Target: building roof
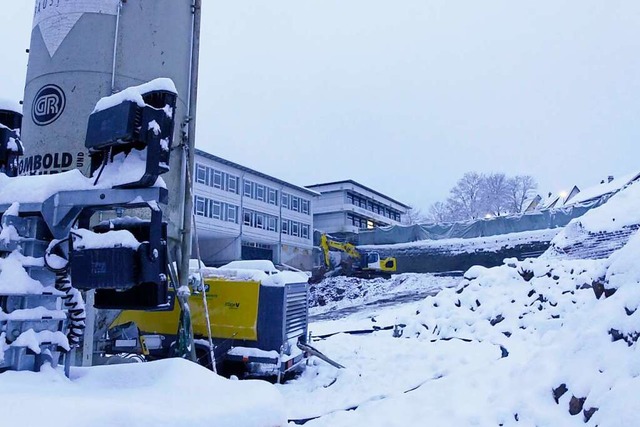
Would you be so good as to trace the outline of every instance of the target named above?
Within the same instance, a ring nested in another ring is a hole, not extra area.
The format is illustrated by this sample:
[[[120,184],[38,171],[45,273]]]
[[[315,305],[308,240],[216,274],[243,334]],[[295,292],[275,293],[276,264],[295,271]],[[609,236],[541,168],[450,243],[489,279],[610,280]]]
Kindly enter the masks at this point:
[[[309,185],[305,186],[308,188],[311,188],[331,185],[340,184],[352,184],[358,186],[379,196],[387,199],[407,209],[411,209],[411,206],[407,205],[388,196],[382,193],[372,189],[353,180],[348,180],[338,181]]]
[[[285,181],[236,163],[222,158],[196,148],[195,150],[196,154],[211,160],[252,174],[277,183],[285,187],[292,188],[312,196],[319,196],[320,193],[304,187],[295,185]]]
[[[586,189],[580,192],[567,203],[569,204],[576,204],[588,201],[603,196],[603,195],[615,192],[621,189],[628,184],[640,178],[640,173],[636,172],[634,173],[628,174],[616,179],[614,179],[609,182],[605,182]]]

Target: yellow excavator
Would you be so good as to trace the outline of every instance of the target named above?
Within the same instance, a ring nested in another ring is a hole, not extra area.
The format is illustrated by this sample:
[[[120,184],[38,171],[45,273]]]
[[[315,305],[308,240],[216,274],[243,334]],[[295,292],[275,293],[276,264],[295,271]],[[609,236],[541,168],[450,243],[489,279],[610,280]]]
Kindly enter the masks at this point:
[[[395,257],[381,258],[378,252],[362,252],[354,245],[348,242],[337,241],[324,233],[320,235],[319,246],[321,253],[322,262],[319,266],[314,268],[312,275],[309,280],[309,284],[319,283],[323,278],[340,275],[367,278],[380,277],[390,277],[397,269],[397,261]],[[346,255],[337,267],[332,262],[330,254],[332,250],[337,251]]]

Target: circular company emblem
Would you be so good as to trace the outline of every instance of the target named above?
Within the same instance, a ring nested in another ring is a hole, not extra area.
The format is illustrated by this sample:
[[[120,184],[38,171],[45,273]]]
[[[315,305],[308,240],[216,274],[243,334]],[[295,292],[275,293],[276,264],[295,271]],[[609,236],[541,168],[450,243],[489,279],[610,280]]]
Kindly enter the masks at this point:
[[[55,85],[50,84],[43,87],[39,90],[34,99],[32,109],[32,118],[35,124],[39,126],[44,126],[52,123],[58,119],[63,112],[66,104],[66,98],[62,89]]]

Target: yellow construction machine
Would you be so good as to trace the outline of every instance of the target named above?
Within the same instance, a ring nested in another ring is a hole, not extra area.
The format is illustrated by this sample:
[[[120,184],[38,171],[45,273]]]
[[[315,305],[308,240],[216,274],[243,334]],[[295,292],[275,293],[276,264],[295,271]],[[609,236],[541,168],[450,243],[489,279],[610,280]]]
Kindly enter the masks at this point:
[[[311,284],[320,282],[323,278],[340,275],[368,278],[379,277],[390,277],[397,269],[397,261],[395,257],[381,258],[378,252],[362,252],[354,245],[348,242],[343,242],[335,239],[323,233],[319,239],[319,245],[322,261],[319,266],[315,268],[309,282]],[[332,262],[331,255],[331,251],[337,251],[344,255],[338,265]]]
[[[228,376],[235,375],[241,378],[252,377],[281,377],[303,369],[307,354],[308,314],[307,276],[303,274],[290,272],[279,272],[270,276],[261,271],[209,269],[215,270],[213,274],[193,275],[189,282],[192,291],[189,302],[196,354],[199,364],[213,368],[214,363],[218,372]],[[166,308],[152,311],[122,311],[111,325],[103,351],[108,354],[142,355],[147,360],[161,359],[174,355],[181,308],[175,298],[175,291],[170,289],[170,302]]]

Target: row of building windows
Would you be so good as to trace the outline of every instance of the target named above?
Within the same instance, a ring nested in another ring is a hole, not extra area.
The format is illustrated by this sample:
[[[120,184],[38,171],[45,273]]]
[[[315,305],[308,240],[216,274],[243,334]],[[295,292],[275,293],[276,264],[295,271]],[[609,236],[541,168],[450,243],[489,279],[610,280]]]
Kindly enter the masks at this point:
[[[240,194],[240,178],[235,175],[227,173],[211,167],[196,163],[195,182],[236,194]],[[276,189],[244,178],[243,183],[243,196],[277,206],[279,191]],[[310,201],[306,199],[283,192],[281,195],[281,207],[297,212],[310,215]]]
[[[308,215],[310,215],[310,204],[309,200],[283,192],[282,195],[282,207],[290,210]]]
[[[239,208],[238,206],[222,202],[199,196],[195,196],[194,210],[196,215],[234,223],[238,223],[238,216]]]
[[[310,235],[310,225],[291,220],[283,219],[282,222],[282,234],[284,234],[303,238],[308,239]]]
[[[389,208],[381,204],[376,202],[369,199],[364,198],[357,195],[349,192],[347,195],[347,203],[351,204],[358,207],[368,210],[379,215],[381,215],[393,220],[400,222],[401,218],[401,214],[397,211]]]
[[[278,190],[271,187],[248,180],[244,178],[243,191],[244,196],[253,199],[277,206]]]
[[[239,194],[239,185],[240,179],[238,176],[221,171],[211,167],[196,163],[195,182],[203,184],[215,188],[231,192],[235,194]]]
[[[360,229],[372,229],[375,227],[380,225],[370,219],[356,215],[352,214],[347,214],[347,222],[352,225]]]
[[[264,213],[259,212],[247,209],[243,209],[243,221],[244,225],[255,228],[276,232],[278,231],[278,217]]]

